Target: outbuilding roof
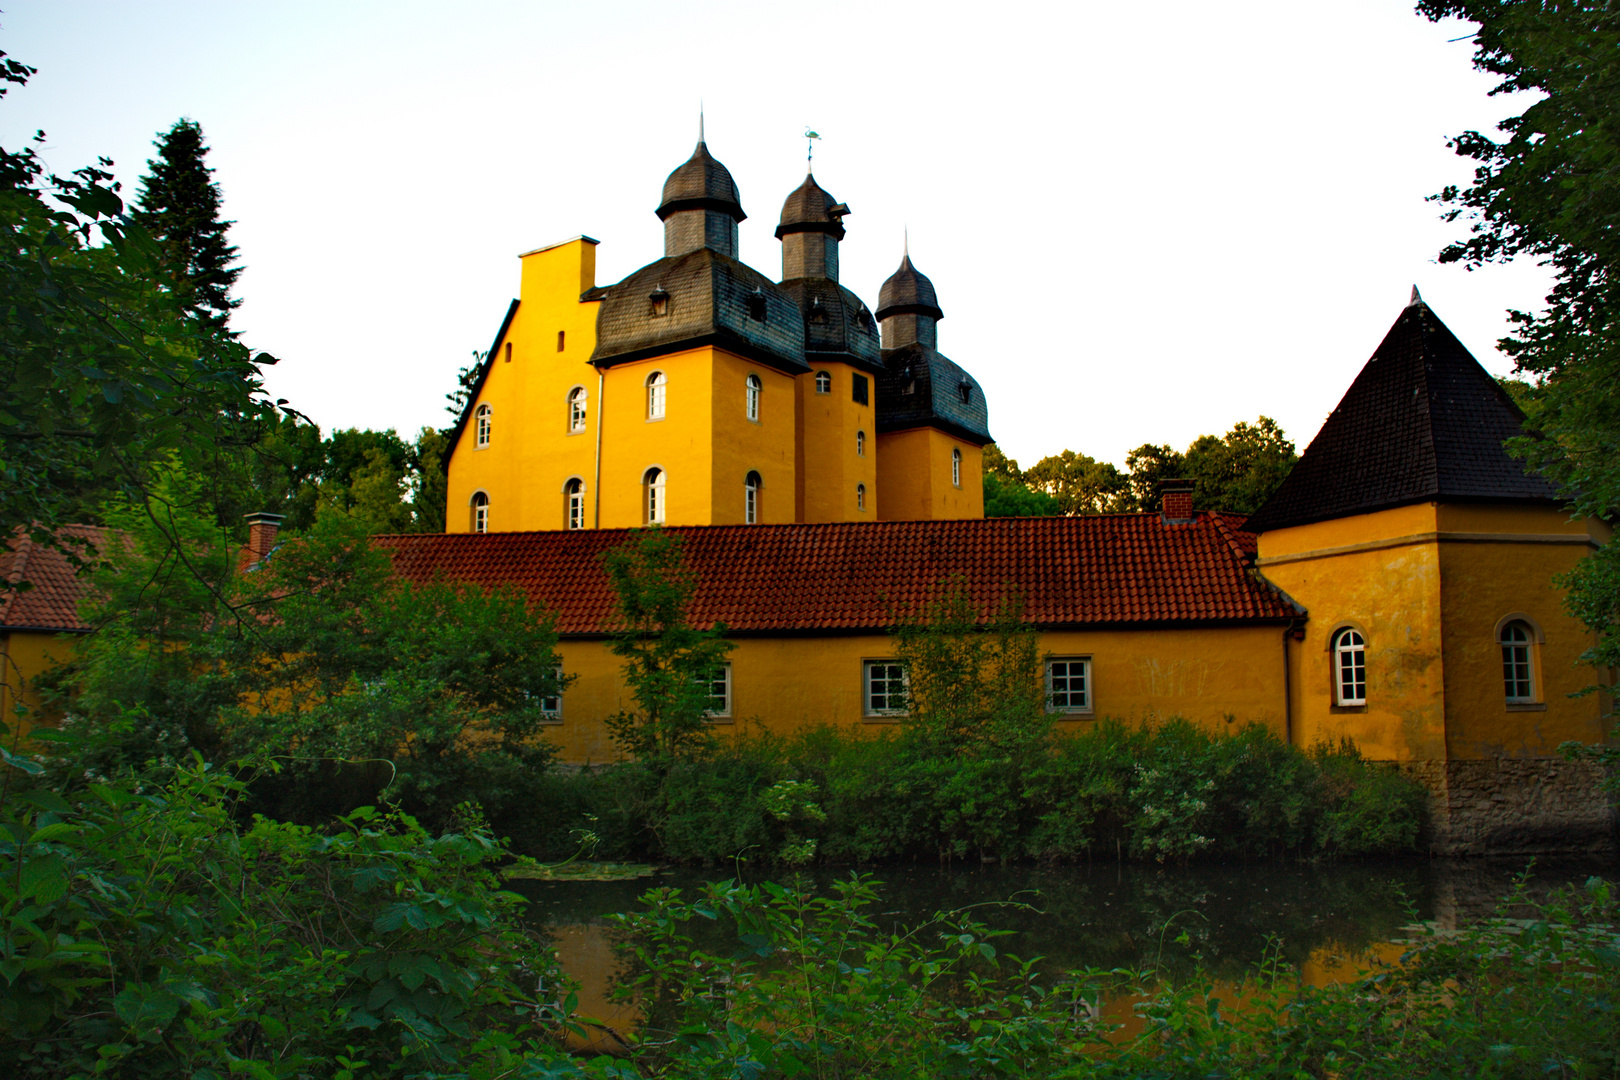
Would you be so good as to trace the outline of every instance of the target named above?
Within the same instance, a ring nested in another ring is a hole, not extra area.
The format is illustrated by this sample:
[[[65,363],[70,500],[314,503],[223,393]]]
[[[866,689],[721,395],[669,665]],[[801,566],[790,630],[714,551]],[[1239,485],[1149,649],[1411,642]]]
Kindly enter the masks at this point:
[[[1414,291],[1414,296],[1278,490],[1248,522],[1249,529],[1260,532],[1429,501],[1490,502],[1557,502],[1556,488],[1506,453],[1502,443],[1523,433],[1524,414]]]
[[[60,547],[38,544],[19,529],[0,550],[0,631],[25,630],[83,632],[93,629],[80,614],[79,604],[92,590],[89,582]],[[62,544],[76,549],[82,559],[93,560],[108,538],[109,531],[99,526],[67,525],[56,530]],[[17,587],[26,581],[28,588]]]
[[[1303,612],[1249,568],[1255,537],[1242,530],[1240,517],[1210,512],[1174,526],[1153,515],[665,528],[682,540],[685,562],[698,578],[689,616],[700,626],[720,622],[737,635],[882,632],[899,617],[912,616],[954,578],[965,582],[985,622],[993,621],[1003,596],[1022,595],[1027,619],[1045,628],[1134,627],[1271,622],[1295,618]],[[584,530],[509,533],[378,536],[372,542],[392,554],[397,575],[419,583],[441,576],[493,588],[509,583],[557,614],[560,633],[590,637],[611,632],[616,622],[614,595],[599,562],[602,553],[629,542],[634,530]]]

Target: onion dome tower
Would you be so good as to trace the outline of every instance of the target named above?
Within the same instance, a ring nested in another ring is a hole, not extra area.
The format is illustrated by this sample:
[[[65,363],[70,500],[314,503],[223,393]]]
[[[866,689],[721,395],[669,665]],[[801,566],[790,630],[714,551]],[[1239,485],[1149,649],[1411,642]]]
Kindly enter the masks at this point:
[[[842,219],[851,211],[819,186],[812,175],[807,175],[803,184],[786,198],[775,235],[782,241],[783,288],[799,305],[805,324],[807,360],[813,364],[821,360],[849,362],[876,372],[880,370],[878,333],[873,315],[856,294],[838,284],[838,244],[846,234]]]
[[[878,382],[877,422],[879,433],[921,426],[934,427],[980,446],[993,440],[988,430],[988,410],[981,387],[967,371],[937,351],[937,321],[944,317],[932,281],[911,264],[908,244],[899,267],[881,287],[876,318],[881,322],[883,373]]]
[[[597,316],[597,340],[589,362],[601,368],[711,344],[793,375],[805,373],[803,322],[795,303],[774,281],[738,260],[738,223],[746,218],[735,183],[726,167],[709,153],[700,124],[700,139],[690,158],[667,176],[657,214],[664,226],[665,255],[613,285],[591,290],[584,298],[602,301]]]
[[[668,176],[663,187],[661,202],[656,212],[665,227],[665,256],[676,257],[706,246],[731,258],[738,258],[738,223],[746,218],[735,182],[726,167],[710,155],[704,139],[700,119],[700,138],[691,157]]]

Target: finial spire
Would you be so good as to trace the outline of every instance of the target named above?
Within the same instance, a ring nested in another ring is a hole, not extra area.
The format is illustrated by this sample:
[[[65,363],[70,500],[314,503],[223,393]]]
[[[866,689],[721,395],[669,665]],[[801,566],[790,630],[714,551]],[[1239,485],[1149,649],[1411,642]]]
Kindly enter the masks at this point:
[[[903,258],[909,261],[909,225],[903,226]]]
[[[705,143],[705,123],[703,103],[700,98],[700,120],[699,143],[701,145]]]
[[[1424,303],[1417,286],[1414,284],[1411,291],[1408,307],[1419,305]]]
[[[813,173],[813,142],[822,139],[818,133],[806,125],[804,136],[807,140],[807,172]]]

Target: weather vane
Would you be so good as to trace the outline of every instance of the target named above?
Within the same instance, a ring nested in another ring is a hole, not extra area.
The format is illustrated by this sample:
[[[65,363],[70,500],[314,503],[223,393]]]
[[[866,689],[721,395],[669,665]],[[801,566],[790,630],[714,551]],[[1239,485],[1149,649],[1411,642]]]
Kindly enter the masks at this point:
[[[805,130],[804,136],[807,140],[807,171],[813,171],[813,143],[822,138],[817,132],[807,126]]]

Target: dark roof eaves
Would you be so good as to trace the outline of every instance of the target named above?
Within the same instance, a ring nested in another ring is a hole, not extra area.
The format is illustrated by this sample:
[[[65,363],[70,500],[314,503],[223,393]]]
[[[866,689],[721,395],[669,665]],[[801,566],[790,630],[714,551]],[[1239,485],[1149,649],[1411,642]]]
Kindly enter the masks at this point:
[[[659,343],[620,353],[592,357],[588,362],[600,369],[711,345],[766,365],[789,375],[806,374],[811,368],[801,360],[782,356],[746,340],[727,333],[712,330],[706,333],[666,343]]]

